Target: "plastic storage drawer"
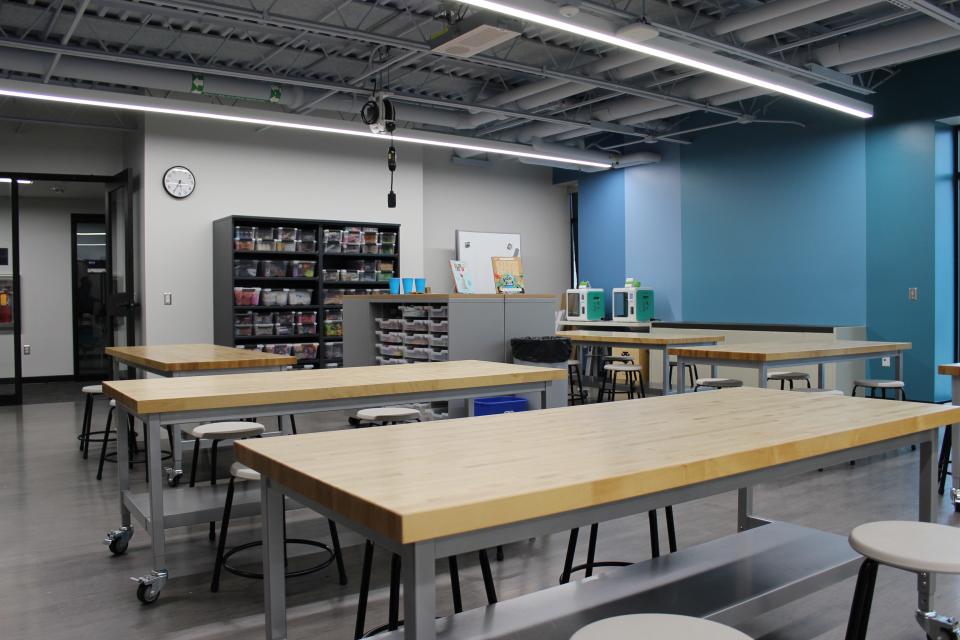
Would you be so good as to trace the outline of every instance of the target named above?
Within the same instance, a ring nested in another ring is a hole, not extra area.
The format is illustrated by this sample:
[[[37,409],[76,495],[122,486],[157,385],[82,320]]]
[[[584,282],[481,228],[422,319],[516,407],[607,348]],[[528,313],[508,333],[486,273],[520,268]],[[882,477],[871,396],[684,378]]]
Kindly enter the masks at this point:
[[[324,335],[330,337],[339,337],[343,335],[343,329],[342,322],[336,321],[324,321]]]
[[[256,306],[260,304],[261,294],[261,288],[257,287],[243,288],[245,287],[234,287],[234,302],[236,306]]]
[[[449,322],[446,320],[434,320],[429,322],[430,326],[429,331],[436,333],[444,333],[448,332],[449,328]]]
[[[252,226],[235,226],[234,231],[234,237],[238,240],[253,240],[256,236],[257,228]]]
[[[288,265],[288,261],[282,260],[262,260],[260,263],[260,276],[262,277],[281,278],[287,276]]]
[[[289,291],[288,305],[293,306],[305,306],[310,304],[312,300],[312,291],[308,289],[294,289]]]
[[[316,335],[317,333],[318,327],[317,323],[297,323],[295,326],[295,333],[298,335]]]
[[[405,306],[401,306],[401,312],[404,318],[424,318],[428,317],[429,311],[429,307],[412,305],[407,305]]]
[[[259,261],[255,260],[238,259],[234,261],[234,276],[238,278],[246,278],[255,277],[258,275]]]
[[[295,322],[304,324],[317,323],[318,315],[316,311],[304,311],[302,312],[296,312]]]
[[[324,346],[324,355],[326,359],[339,359],[343,357],[343,342],[327,342]]]
[[[404,338],[404,344],[412,346],[428,346],[430,342],[430,334],[420,333],[418,334],[406,334]]]
[[[261,336],[270,336],[274,335],[275,324],[255,324],[254,327],[254,335]]]
[[[445,348],[449,346],[449,338],[447,334],[435,334],[430,336],[429,341],[429,345],[432,347]]]
[[[405,331],[420,332],[426,332],[430,330],[430,321],[423,319],[417,319],[413,320],[405,320],[403,323],[403,328]]]
[[[302,278],[314,278],[316,274],[316,269],[317,263],[313,261],[301,260],[294,260],[289,262],[289,274],[291,277]]]
[[[448,361],[449,357],[447,348],[438,350],[431,351],[430,356],[430,361]]]
[[[254,319],[254,324],[272,324],[276,322],[276,315],[272,312],[256,312],[252,314]]]
[[[379,353],[384,356],[390,356],[403,357],[405,353],[405,349],[403,346],[386,344],[380,344],[378,348]]]
[[[442,319],[448,317],[448,306],[435,306],[430,308],[430,318],[436,318]]]
[[[401,332],[377,331],[376,334],[378,341],[383,344],[403,344],[405,335]]]
[[[289,291],[285,289],[263,289],[261,292],[261,302],[263,306],[286,306],[289,299]]]
[[[340,269],[322,269],[323,282],[336,282],[340,281]]]
[[[398,318],[376,318],[376,322],[380,331],[399,331],[404,328],[403,321]]]
[[[426,360],[430,359],[431,350],[428,348],[409,348],[405,348],[405,357],[409,359]]]

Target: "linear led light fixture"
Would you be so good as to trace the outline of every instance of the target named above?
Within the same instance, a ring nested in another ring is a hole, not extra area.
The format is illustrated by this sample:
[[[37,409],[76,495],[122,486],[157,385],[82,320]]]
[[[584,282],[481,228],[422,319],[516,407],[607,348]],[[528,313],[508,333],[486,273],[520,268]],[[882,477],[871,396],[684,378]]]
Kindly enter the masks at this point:
[[[33,180],[17,179],[17,184],[29,185],[33,184]],[[12,178],[0,178],[0,183],[12,183]]]
[[[788,78],[778,81],[774,75],[727,58],[689,47],[673,52],[666,48],[639,43],[615,34],[591,28],[492,0],[457,0],[461,3],[577,35],[708,72],[779,93],[865,119],[873,116],[872,107],[868,104],[804,83],[795,82]]]
[[[76,236],[106,236],[106,232],[78,232],[77,231]]]
[[[181,107],[163,107],[142,103],[82,96],[95,95],[97,92],[77,90],[71,95],[65,92],[61,94],[34,91],[26,83],[17,81],[16,85],[28,87],[21,90],[8,88],[12,83],[0,87],[0,96],[133,111],[216,120],[256,125],[338,134],[389,141],[406,142],[423,145],[542,160],[562,164],[584,166],[608,170],[613,162],[601,162],[574,157],[566,157],[511,148],[506,144],[502,147],[460,142],[454,139],[445,140],[438,137],[421,137],[407,134],[414,132],[401,132],[394,135],[374,133],[368,130],[341,128],[298,121],[219,113]]]

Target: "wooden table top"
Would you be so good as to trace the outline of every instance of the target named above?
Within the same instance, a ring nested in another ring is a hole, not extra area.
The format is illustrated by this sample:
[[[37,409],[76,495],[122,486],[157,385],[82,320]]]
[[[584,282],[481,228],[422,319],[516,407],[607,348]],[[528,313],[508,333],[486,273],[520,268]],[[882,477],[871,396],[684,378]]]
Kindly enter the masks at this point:
[[[276,367],[296,364],[296,358],[292,356],[266,353],[254,350],[242,349],[210,344],[180,344],[120,347],[106,347],[105,354],[131,365],[148,367],[159,371],[176,372],[246,368]]]
[[[556,336],[569,338],[572,342],[603,343],[609,343],[617,345],[666,345],[711,342],[722,342],[725,338],[722,334],[710,333],[699,333],[690,331],[653,328],[650,332],[606,331],[590,331],[586,330],[564,331],[557,331]]]
[[[960,376],[960,363],[952,363],[948,364],[943,364],[939,365],[938,369],[939,373],[943,375],[947,375],[956,377]]]
[[[237,459],[296,492],[400,542],[409,543],[531,519],[640,496],[907,435],[960,421],[960,407],[845,397],[824,397],[785,391],[743,388],[709,393],[688,394],[380,428],[319,433],[237,442]]]
[[[913,346],[908,342],[890,342],[825,339],[816,341],[790,342],[777,341],[738,343],[708,346],[669,348],[669,354],[680,357],[703,358],[712,358],[720,360],[732,360],[762,362],[771,362],[837,356],[878,354],[901,350],[909,350]]]
[[[248,407],[438,391],[561,380],[567,375],[565,370],[482,361],[463,360],[447,362],[254,373],[240,373],[222,376],[209,376],[111,381],[102,383],[105,394],[138,415],[213,409]]]
[[[563,326],[569,326],[584,327],[588,326],[595,327],[641,328],[651,327],[651,323],[647,322],[625,321],[598,321],[574,320],[566,319],[558,322]]]

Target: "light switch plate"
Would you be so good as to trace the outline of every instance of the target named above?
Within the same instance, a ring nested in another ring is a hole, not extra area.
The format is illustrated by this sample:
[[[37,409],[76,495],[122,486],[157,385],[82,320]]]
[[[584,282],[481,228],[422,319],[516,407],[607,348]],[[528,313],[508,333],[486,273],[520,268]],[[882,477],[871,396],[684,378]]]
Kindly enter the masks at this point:
[[[891,358],[888,356],[882,358],[882,366],[885,367],[890,367],[891,365]]]
[[[918,301],[918,290],[915,286],[908,289],[908,299],[911,301]]]
[[[167,306],[171,306],[172,304],[172,293],[168,292],[162,293],[163,305]]]
[[[31,345],[27,344],[23,345],[23,354],[26,355],[30,355],[31,351]]]

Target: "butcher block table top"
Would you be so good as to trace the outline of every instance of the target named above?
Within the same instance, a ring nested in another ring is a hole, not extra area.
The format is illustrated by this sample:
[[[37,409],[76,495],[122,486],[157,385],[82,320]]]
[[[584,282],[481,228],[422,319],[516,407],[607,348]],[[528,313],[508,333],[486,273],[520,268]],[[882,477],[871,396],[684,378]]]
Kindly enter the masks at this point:
[[[556,332],[556,336],[568,338],[574,342],[607,343],[618,345],[635,344],[641,346],[681,345],[690,343],[721,342],[725,339],[722,334],[712,334],[670,329],[660,329],[654,328],[648,333],[642,332],[573,330]]]
[[[938,369],[940,374],[944,375],[948,375],[956,377],[960,377],[960,363],[953,363],[949,364],[943,364],[939,365]]]
[[[821,341],[787,342],[756,342],[710,346],[690,347],[677,347],[669,349],[669,354],[684,358],[701,358],[721,360],[732,360],[760,362],[771,362],[810,359],[825,357],[865,355],[886,353],[911,349],[912,345],[908,342],[888,342],[826,339]]]
[[[167,372],[200,371],[245,368],[276,367],[296,364],[297,360],[294,356],[264,353],[260,351],[236,348],[210,344],[180,344],[178,345],[161,345],[118,347],[107,347],[105,351],[106,355],[135,366],[140,366]]]
[[[103,383],[105,394],[137,415],[274,405],[476,388],[480,387],[558,381],[566,378],[565,370],[484,361],[462,360],[416,364],[233,374],[228,376],[211,376],[113,381]]]
[[[819,397],[793,392],[745,388],[712,393],[698,393],[371,429],[329,432],[237,442],[237,459],[294,492],[405,545],[627,499],[926,431],[941,425],[960,422],[960,409],[938,405],[844,397]]]

